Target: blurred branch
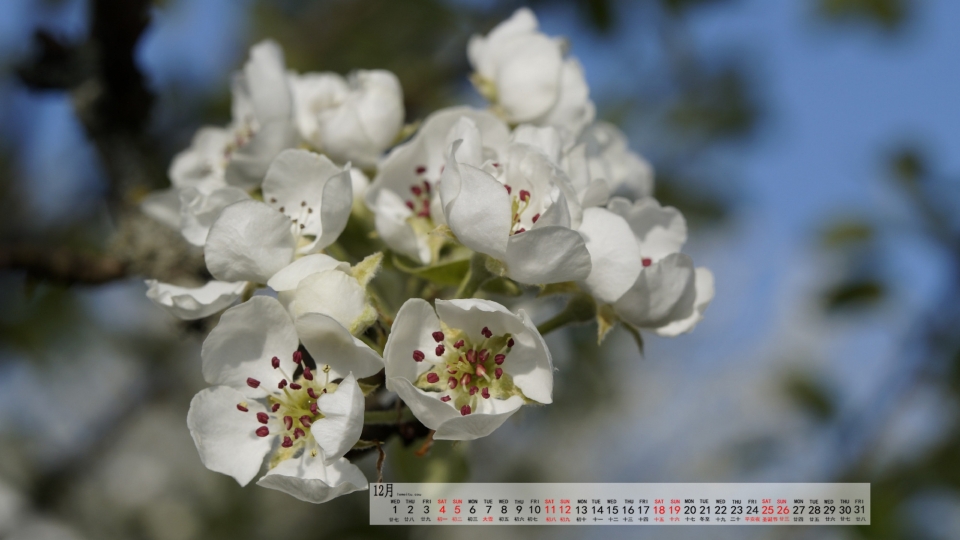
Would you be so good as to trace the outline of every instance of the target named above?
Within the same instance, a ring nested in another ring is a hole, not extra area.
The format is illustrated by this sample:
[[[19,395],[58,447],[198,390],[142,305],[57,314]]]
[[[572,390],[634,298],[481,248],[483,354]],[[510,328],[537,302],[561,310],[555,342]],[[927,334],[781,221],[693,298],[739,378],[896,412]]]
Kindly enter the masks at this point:
[[[0,269],[26,270],[28,277],[68,284],[100,284],[126,277],[126,265],[121,261],[113,257],[76,252],[68,248],[43,248],[35,246],[16,245],[14,246],[0,246]]]

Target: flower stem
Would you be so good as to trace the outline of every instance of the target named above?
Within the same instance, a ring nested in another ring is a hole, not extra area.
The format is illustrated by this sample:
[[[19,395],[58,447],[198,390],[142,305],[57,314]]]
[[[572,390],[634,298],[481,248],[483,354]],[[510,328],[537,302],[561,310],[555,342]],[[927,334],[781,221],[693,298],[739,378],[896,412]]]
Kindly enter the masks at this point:
[[[459,287],[454,298],[460,299],[473,297],[479,288],[485,281],[493,276],[486,266],[486,255],[478,252],[471,256],[470,267]]]
[[[571,297],[564,309],[554,317],[537,326],[537,328],[541,335],[545,335],[555,330],[570,324],[575,324],[588,322],[594,319],[596,315],[597,309],[596,303],[590,295],[583,293],[577,293]]]
[[[400,411],[394,410],[376,410],[364,412],[364,425],[387,425],[405,423],[413,421],[415,418],[411,410],[404,406]]]

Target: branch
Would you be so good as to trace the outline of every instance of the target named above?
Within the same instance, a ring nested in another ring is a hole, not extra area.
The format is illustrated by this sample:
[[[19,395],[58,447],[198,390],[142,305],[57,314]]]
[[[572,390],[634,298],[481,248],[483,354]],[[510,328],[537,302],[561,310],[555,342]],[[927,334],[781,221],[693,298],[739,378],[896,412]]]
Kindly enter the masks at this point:
[[[0,269],[26,270],[28,277],[66,284],[85,284],[92,285],[105,283],[127,277],[126,265],[118,259],[111,257],[78,252],[65,248],[42,248],[34,246],[16,245],[14,246],[0,246]]]

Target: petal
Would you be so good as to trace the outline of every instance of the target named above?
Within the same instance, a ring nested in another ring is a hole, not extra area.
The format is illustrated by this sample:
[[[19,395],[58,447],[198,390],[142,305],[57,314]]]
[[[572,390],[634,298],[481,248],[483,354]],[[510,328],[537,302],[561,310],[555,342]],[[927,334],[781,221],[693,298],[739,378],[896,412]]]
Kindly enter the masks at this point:
[[[375,214],[375,225],[378,233],[387,245],[398,252],[419,261],[423,264],[429,264],[431,256],[430,249],[425,239],[420,238],[407,221],[413,214],[394,191],[385,189],[379,191],[379,195],[373,207]]]
[[[503,47],[510,50],[510,54],[505,54],[499,60],[493,80],[496,84],[498,102],[510,119],[519,123],[531,121],[548,112],[556,103],[559,97],[563,63],[560,45],[554,40],[542,34],[530,34],[506,39]]]
[[[233,203],[251,198],[246,192],[236,187],[227,186],[213,191],[207,194],[194,188],[183,188],[180,192],[181,233],[187,241],[196,246],[204,246],[208,234],[211,227],[225,207]]]
[[[396,392],[398,396],[424,426],[437,431],[447,422],[461,415],[450,403],[444,403],[439,400],[439,394],[435,392],[428,393],[417,388],[406,378],[396,377],[387,379],[386,383],[389,390]]]
[[[486,326],[494,335],[517,334],[524,332],[525,328],[520,317],[514,314],[508,309],[497,302],[481,299],[473,298],[469,299],[439,300],[435,302],[437,315],[442,322],[452,328],[462,330],[476,343],[484,339],[480,331]]]
[[[293,363],[292,354],[298,347],[298,339],[295,327],[288,314],[277,300],[264,296],[255,296],[249,300],[224,312],[218,324],[209,334],[203,344],[201,352],[203,377],[211,385],[225,385],[239,390],[252,397],[260,397],[267,394],[266,389],[274,389],[284,376],[282,372],[293,374],[297,366]],[[246,382],[249,377],[261,382],[259,389],[250,388]],[[275,356],[280,359],[282,369],[273,369],[271,359]]]
[[[585,126],[593,121],[595,114],[595,106],[589,98],[589,88],[586,81],[581,64],[574,57],[565,60],[561,69],[558,97],[555,104],[548,112],[544,118],[538,120],[538,123],[561,127],[573,134],[578,134]]]
[[[498,428],[523,405],[523,399],[518,396],[513,396],[506,400],[492,399],[480,400],[481,407],[478,411],[466,416],[462,416],[455,411],[457,415],[443,423],[436,431],[433,439],[440,440],[472,440],[486,436]],[[449,404],[443,403],[447,407],[452,408]]]
[[[636,282],[614,305],[614,310],[622,319],[638,328],[657,328],[673,321],[671,316],[677,309],[690,309],[696,296],[695,281],[693,264],[689,257],[683,254],[672,254],[644,269],[640,274]]]
[[[225,150],[234,136],[228,129],[206,126],[198,129],[192,140],[190,147],[176,155],[171,163],[168,173],[172,184],[177,187],[193,187],[205,192],[225,185],[222,162]]]
[[[517,127],[514,131],[511,138],[512,142],[524,144],[531,146],[538,149],[553,162],[559,164],[563,150],[567,142],[558,130],[552,126],[540,127],[528,124],[524,124]]]
[[[184,320],[193,320],[206,317],[225,309],[240,298],[247,284],[246,282],[233,282],[211,281],[198,288],[187,288],[159,282],[155,280],[145,280],[148,287],[146,295],[152,301],[166,310],[173,315]]]
[[[314,147],[319,147],[323,144],[318,132],[318,111],[345,100],[349,90],[346,80],[338,74],[325,72],[320,73],[290,74],[290,80],[295,104],[297,124],[303,138],[311,142]]]
[[[502,53],[500,52],[502,44],[509,38],[534,33],[538,30],[538,22],[534,13],[529,8],[521,8],[516,10],[510,18],[500,23],[486,36],[472,36],[468,45],[468,58],[475,70],[488,79],[495,77],[496,61]]]
[[[440,193],[446,221],[457,238],[462,244],[476,251],[487,254],[502,260],[505,255],[511,223],[511,204],[509,196],[503,186],[490,175],[470,165],[458,164],[454,158],[458,145],[454,144],[449,155],[440,183]]]
[[[140,208],[143,213],[157,221],[175,230],[180,230],[180,198],[179,189],[175,188],[154,191],[146,195],[140,204]]]
[[[343,171],[325,156],[301,149],[288,149],[280,153],[270,165],[262,184],[263,198],[270,206],[280,211],[304,227],[300,228],[302,234],[319,235],[322,231],[320,206],[326,182]]]
[[[413,382],[421,374],[433,366],[426,362],[415,362],[412,358],[413,350],[429,351],[437,345],[431,334],[441,329],[440,322],[432,306],[425,300],[418,298],[411,298],[403,304],[397,314],[385,347],[383,356],[388,389],[395,391],[390,381],[394,379],[405,379]]]
[[[696,291],[694,303],[690,315],[685,318],[672,322],[655,330],[658,335],[669,337],[674,337],[680,334],[691,331],[699,321],[703,319],[704,313],[715,294],[714,279],[712,272],[709,269],[700,267],[695,269],[695,285]]]
[[[672,207],[661,207],[659,203],[651,197],[639,199],[631,205],[626,199],[614,197],[608,205],[608,209],[624,217],[630,226],[639,244],[641,255],[657,261],[672,253],[678,253],[687,238],[687,227],[683,215],[676,209]]]
[[[586,242],[586,247],[590,254],[591,262],[591,272],[583,283],[588,292],[605,303],[613,303],[634,285],[642,268],[642,264],[639,247],[632,238],[633,234],[628,224],[622,217],[607,210],[599,208],[589,208],[584,211],[583,221],[579,229]]]
[[[303,501],[317,504],[326,502],[342,495],[367,488],[367,481],[361,470],[344,458],[325,466],[322,455],[312,456],[308,450],[299,457],[282,461],[256,483],[261,486],[281,491]]]
[[[289,219],[262,202],[250,200],[237,202],[224,208],[210,230],[204,250],[207,267],[213,276],[224,281],[251,281],[257,283],[266,283],[275,273],[289,264],[294,256],[295,241]]]
[[[590,256],[582,236],[576,231],[558,226],[545,226],[511,236],[507,247],[505,261],[509,277],[522,283],[531,284],[544,284],[583,280],[591,273]]]
[[[248,400],[243,393],[225,386],[216,386],[201,391],[192,399],[187,417],[187,424],[204,466],[211,470],[231,476],[243,487],[259,473],[264,458],[271,448],[272,438],[256,436],[255,431],[259,426],[255,414],[267,411],[260,403]],[[238,411],[237,405],[246,402],[247,412]]]
[[[325,417],[314,423],[311,429],[311,434],[323,451],[326,463],[329,464],[344,456],[360,438],[364,420],[364,397],[354,375],[350,373],[342,381],[334,392],[323,394],[317,401],[317,406]]]
[[[250,52],[250,58],[244,67],[244,75],[246,84],[257,119],[261,122],[279,119],[287,120],[292,118],[292,95],[288,82],[283,52],[279,45],[271,40],[265,40],[253,46]]]
[[[353,198],[351,174],[348,169],[329,179],[324,186],[320,210],[320,215],[323,232],[309,249],[314,250],[323,249],[336,241],[345,228],[351,212]]]
[[[262,123],[247,143],[234,151],[231,155],[224,174],[226,183],[247,190],[253,190],[260,186],[271,163],[280,152],[294,146],[298,143],[298,135],[291,121],[287,120],[274,120]]]
[[[324,254],[313,254],[299,258],[276,273],[267,281],[267,285],[278,292],[291,290],[295,289],[303,278],[315,273],[330,270],[340,270],[346,272],[350,268],[348,263],[342,262]]]
[[[319,366],[330,365],[332,378],[342,377],[351,372],[359,378],[369,377],[379,372],[384,367],[383,360],[371,349],[331,317],[318,313],[306,313],[296,320],[297,332],[304,346]]]
[[[552,403],[553,380],[553,367],[552,358],[548,348],[536,327],[522,309],[519,314],[523,322],[526,331],[514,333],[515,346],[511,350],[503,366],[505,370],[513,379],[514,384],[522,391],[525,397],[543,404]]]
[[[460,163],[464,163],[475,167],[479,167],[483,164],[484,160],[482,141],[481,134],[475,123],[469,117],[461,117],[448,132],[445,142],[445,147],[451,147],[455,141],[462,141],[455,152],[455,159]]]
[[[301,280],[296,289],[294,301],[290,304],[290,310],[295,319],[307,313],[321,313],[331,317],[354,334],[365,330],[370,320],[371,312],[375,320],[376,314],[369,301],[365,288],[353,277],[339,270],[330,270],[312,274]]]

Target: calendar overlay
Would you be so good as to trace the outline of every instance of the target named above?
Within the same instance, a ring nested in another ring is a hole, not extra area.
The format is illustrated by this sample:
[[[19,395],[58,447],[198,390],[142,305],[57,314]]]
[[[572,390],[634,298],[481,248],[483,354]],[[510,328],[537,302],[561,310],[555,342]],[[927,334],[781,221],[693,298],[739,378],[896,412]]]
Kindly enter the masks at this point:
[[[758,525],[870,525],[870,483],[375,483],[370,485],[370,525]]]

